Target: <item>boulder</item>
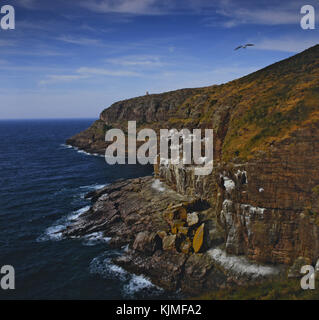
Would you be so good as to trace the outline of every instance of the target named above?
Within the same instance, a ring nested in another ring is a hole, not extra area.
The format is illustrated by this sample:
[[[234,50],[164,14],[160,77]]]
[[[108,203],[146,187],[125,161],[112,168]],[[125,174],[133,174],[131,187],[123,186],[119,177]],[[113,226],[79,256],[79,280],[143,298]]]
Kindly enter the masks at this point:
[[[175,220],[170,223],[171,227],[171,230],[172,234],[177,234],[179,230],[179,228],[183,227],[185,224],[186,223],[180,220]]]
[[[197,213],[195,212],[187,214],[187,220],[188,226],[192,226],[197,224],[199,222],[199,218]]]
[[[188,227],[183,226],[179,226],[178,229],[178,233],[180,233],[186,236],[187,236],[189,229]]]
[[[203,245],[204,239],[204,230],[205,224],[203,223],[196,231],[193,240],[193,248],[195,253],[198,253],[201,249]]]
[[[172,250],[171,251],[176,249],[175,245],[176,239],[176,235],[169,235],[165,237],[164,237],[162,242],[163,250],[166,251]]]
[[[189,254],[190,253],[191,245],[192,247],[191,242],[189,239],[189,238],[188,238],[182,242],[180,248],[181,252],[185,254]]]
[[[158,231],[157,234],[162,240],[167,236],[167,235],[166,231]]]
[[[174,212],[170,211],[167,211],[163,213],[164,220],[165,220],[169,223],[171,223],[174,219]]]
[[[159,247],[157,239],[157,235],[154,233],[150,233],[147,231],[143,231],[138,233],[133,244],[133,250],[141,252],[145,254],[153,254],[158,247]]]
[[[187,220],[187,210],[183,207],[182,206],[179,210],[178,215],[179,213],[179,219],[185,221]]]

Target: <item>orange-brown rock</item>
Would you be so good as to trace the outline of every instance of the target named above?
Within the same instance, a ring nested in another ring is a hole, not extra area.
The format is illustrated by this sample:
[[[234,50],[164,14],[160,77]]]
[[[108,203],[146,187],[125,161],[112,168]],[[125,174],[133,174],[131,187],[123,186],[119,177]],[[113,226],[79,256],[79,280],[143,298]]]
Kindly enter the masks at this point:
[[[204,230],[205,224],[203,223],[196,231],[196,232],[193,239],[193,248],[195,253],[199,252],[201,249],[203,245],[204,239]]]

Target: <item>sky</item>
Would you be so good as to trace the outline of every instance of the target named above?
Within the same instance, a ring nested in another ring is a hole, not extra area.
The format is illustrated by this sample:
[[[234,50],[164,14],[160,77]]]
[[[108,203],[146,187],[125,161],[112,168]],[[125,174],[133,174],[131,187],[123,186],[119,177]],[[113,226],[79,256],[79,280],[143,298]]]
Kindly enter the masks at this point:
[[[149,93],[156,93],[189,87],[198,87],[224,83],[262,68],[270,64],[293,55],[319,43],[319,16],[315,30],[303,30],[300,26],[301,15],[300,10],[303,5],[313,5],[318,15],[319,1],[291,0],[278,1],[270,0],[249,1],[245,0],[55,0],[0,0],[0,7],[7,4],[15,7],[16,30],[0,30],[0,119],[61,118],[97,118],[102,110],[117,101]],[[234,51],[235,46],[252,42],[255,47]]]

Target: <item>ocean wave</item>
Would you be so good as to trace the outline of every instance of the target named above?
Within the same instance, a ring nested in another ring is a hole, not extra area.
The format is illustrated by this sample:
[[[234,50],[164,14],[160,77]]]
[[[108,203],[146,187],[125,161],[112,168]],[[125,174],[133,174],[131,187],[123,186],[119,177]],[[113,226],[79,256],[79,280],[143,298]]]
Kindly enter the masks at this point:
[[[130,279],[130,274],[121,267],[116,265],[112,263],[111,258],[95,257],[91,262],[89,266],[89,272],[92,274],[97,274],[101,276],[105,279],[113,279],[122,281],[126,281]]]
[[[92,184],[94,185],[82,186],[79,188],[84,191],[80,193],[80,198],[83,199],[84,199],[87,193],[92,191],[96,191],[97,190],[102,189],[108,185],[109,184]]]
[[[137,295],[145,293],[148,296],[152,295],[155,296],[164,291],[164,290],[154,285],[146,276],[140,275],[132,274],[128,272],[121,267],[112,263],[111,258],[105,256],[104,254],[95,258],[91,262],[89,268],[89,272],[92,274],[96,274],[107,280],[116,280],[121,282],[122,286],[122,295],[128,298],[132,298]]]
[[[86,206],[74,212],[67,216],[67,221],[73,222],[77,220],[79,217],[90,209],[90,206]]]
[[[58,241],[62,240],[63,236],[62,237],[62,232],[65,228],[65,226],[63,225],[55,225],[46,229],[45,234],[39,237],[37,240],[39,242],[51,240],[54,241]]]
[[[90,206],[86,206],[76,211],[75,211],[68,215],[59,219],[51,226],[46,229],[43,235],[39,236],[36,241],[39,242],[50,241],[59,241],[63,239],[63,232],[69,225],[75,221],[83,214],[90,209]]]
[[[101,155],[97,153],[90,153],[84,150],[82,150],[77,147],[65,144],[61,144],[60,146],[67,149],[72,149],[76,151],[81,154],[83,154],[89,156],[101,157],[104,158],[104,155]]]
[[[83,154],[89,156],[93,155],[83,150],[77,150],[78,153]]]
[[[68,149],[75,148],[73,146],[65,144],[61,144],[60,146],[64,148]]]
[[[80,189],[84,189],[89,191],[92,190],[98,190],[103,188],[107,186],[109,184],[92,184],[94,185],[81,186]]]
[[[83,237],[84,241],[83,240],[83,245],[88,246],[92,246],[103,243],[107,243],[112,239],[108,237],[104,237],[103,232],[96,232],[91,234],[90,234]]]
[[[123,294],[126,296],[131,297],[141,292],[150,291],[155,291],[158,293],[159,291],[163,291],[164,290],[156,286],[146,277],[141,275],[137,275],[133,274],[128,284],[124,285],[123,290]]]

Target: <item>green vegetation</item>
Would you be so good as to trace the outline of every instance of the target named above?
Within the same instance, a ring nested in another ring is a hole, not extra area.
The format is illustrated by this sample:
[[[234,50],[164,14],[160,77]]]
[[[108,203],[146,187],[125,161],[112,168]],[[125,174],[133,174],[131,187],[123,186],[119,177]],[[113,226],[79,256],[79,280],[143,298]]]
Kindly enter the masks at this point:
[[[219,86],[216,85],[198,89],[186,89],[149,96],[136,98],[116,103],[102,112],[101,119],[125,131],[127,127],[127,121],[132,113],[136,114],[136,118],[138,130],[144,127],[151,127],[156,130],[163,128],[189,129],[200,128],[211,128],[215,130],[215,140],[218,144],[218,151],[222,161],[227,162],[237,157],[245,161],[255,157],[261,152],[268,153],[272,150],[270,146],[292,137],[296,131],[319,122],[319,90],[318,86],[319,70],[319,44],[297,55],[244,77]],[[107,127],[101,127],[99,123],[87,134],[95,136],[96,140],[103,139]],[[156,107],[153,111],[149,113],[149,104],[150,98]],[[147,122],[145,115],[148,111]]]
[[[223,141],[222,151],[223,160],[227,161],[236,156],[246,160],[255,156],[258,151],[268,152],[270,145],[290,137],[293,132],[319,120],[319,91],[318,87],[319,69],[318,59],[319,53],[319,46],[316,46],[300,54],[286,60],[279,62],[264,69],[242,78],[223,85],[204,88],[201,92],[189,97],[172,115],[169,124],[182,127],[209,127],[220,133],[220,137]]]
[[[269,281],[256,285],[252,285],[243,287],[228,289],[219,290],[215,292],[204,294],[197,299],[212,300],[319,300],[319,282],[317,281],[315,290],[304,290],[300,288],[300,279],[292,279],[290,280]]]
[[[315,186],[312,190],[312,193],[317,196],[319,196],[319,185]]]

